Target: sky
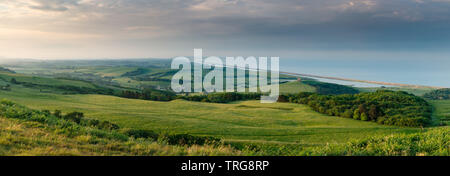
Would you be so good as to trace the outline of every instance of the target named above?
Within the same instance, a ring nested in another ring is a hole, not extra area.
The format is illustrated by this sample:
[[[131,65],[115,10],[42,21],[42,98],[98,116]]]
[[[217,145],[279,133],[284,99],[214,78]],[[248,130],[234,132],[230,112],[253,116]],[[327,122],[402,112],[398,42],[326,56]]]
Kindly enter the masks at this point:
[[[229,56],[276,56],[287,58],[366,59],[397,59],[401,60],[448,59],[450,44],[450,0],[272,0],[0,0],[0,58],[68,59],[145,58],[151,57],[160,58],[169,58],[177,56],[192,56],[194,48],[203,48],[204,55]]]

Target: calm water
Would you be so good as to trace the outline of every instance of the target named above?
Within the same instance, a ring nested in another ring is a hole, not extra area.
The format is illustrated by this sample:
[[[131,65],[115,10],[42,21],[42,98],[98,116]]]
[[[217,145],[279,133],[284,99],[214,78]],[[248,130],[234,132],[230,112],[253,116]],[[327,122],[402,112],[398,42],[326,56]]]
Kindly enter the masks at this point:
[[[353,60],[338,60],[328,59],[316,60],[286,59],[280,58],[280,70],[290,72],[311,74],[323,76],[330,76],[356,79],[388,82],[410,84],[447,87],[450,87],[450,60],[428,60],[418,61],[396,60],[365,60],[361,61]]]

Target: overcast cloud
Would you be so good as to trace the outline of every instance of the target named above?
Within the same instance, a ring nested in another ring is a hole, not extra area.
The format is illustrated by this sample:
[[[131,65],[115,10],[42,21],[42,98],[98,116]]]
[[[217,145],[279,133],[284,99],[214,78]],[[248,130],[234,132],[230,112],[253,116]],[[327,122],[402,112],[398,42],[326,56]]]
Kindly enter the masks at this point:
[[[422,53],[448,50],[450,43],[450,0],[288,0],[280,1],[258,0],[87,0],[0,0],[0,57],[29,58],[118,58],[141,57],[171,57],[179,55],[191,55],[194,47],[204,48],[206,54],[221,55],[275,55],[285,57],[314,57],[314,55],[344,57],[350,53],[394,53],[405,53],[405,56],[412,53]]]

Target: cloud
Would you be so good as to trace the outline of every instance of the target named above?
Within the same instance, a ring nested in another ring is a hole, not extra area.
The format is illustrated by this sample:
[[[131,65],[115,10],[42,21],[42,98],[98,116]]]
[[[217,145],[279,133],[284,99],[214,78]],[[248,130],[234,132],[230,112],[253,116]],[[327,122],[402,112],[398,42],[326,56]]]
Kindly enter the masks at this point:
[[[80,0],[36,0],[32,1],[32,3],[34,5],[29,5],[29,8],[37,10],[46,11],[55,11],[60,12],[65,11],[69,9],[69,7],[78,5],[78,1]]]
[[[382,49],[415,47],[416,48],[447,47],[450,40],[449,32],[450,28],[450,0],[301,0],[285,0],[281,1],[265,0],[8,0],[0,1],[0,28],[16,29],[20,31],[32,31],[45,34],[59,43],[65,43],[68,38],[83,43],[108,45],[115,42],[117,46],[128,47],[167,46],[168,52],[177,48],[191,48],[195,46],[202,47],[221,48],[225,45],[231,49],[250,49],[268,50],[327,49]],[[16,38],[18,42],[27,42],[20,34],[9,31],[7,36],[4,29],[0,34],[0,38],[8,36],[8,41]],[[35,40],[37,45],[42,41]],[[79,38],[71,36],[85,36]],[[147,53],[144,49],[141,53]]]
[[[28,6],[32,9],[40,10],[45,11],[64,11],[68,10],[68,8],[63,6],[54,6],[44,5],[40,5],[38,6]]]

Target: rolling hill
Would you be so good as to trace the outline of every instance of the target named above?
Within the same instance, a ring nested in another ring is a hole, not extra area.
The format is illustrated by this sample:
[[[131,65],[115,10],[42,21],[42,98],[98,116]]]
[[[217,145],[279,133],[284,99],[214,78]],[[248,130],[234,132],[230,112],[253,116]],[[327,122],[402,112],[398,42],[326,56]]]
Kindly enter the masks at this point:
[[[170,70],[155,66],[148,66],[143,69],[135,64],[106,66],[99,64],[92,66],[82,62],[72,66],[56,63],[49,69],[40,69],[46,73],[34,75],[4,71],[0,71],[0,99],[7,99],[31,109],[35,112],[53,112],[60,110],[65,113],[74,111],[83,112],[87,118],[114,123],[123,129],[151,131],[161,134],[166,133],[175,135],[188,134],[197,137],[212,137],[222,139],[223,144],[216,146],[199,145],[193,146],[168,145],[162,141],[128,138],[124,141],[85,134],[91,127],[79,126],[81,135],[69,136],[56,132],[64,130],[46,123],[1,117],[0,155],[441,155],[448,151],[447,134],[449,127],[435,127],[448,124],[448,112],[450,105],[447,100],[437,100],[429,101],[433,106],[433,119],[436,123],[432,127],[419,128],[390,126],[344,118],[339,118],[318,113],[312,110],[308,105],[287,103],[262,104],[258,101],[239,101],[223,104],[187,101],[179,99],[167,102],[122,98],[115,96],[113,92],[129,89],[136,90],[148,86],[164,85],[171,74]],[[376,89],[359,89],[307,79],[298,82],[295,77],[286,77],[280,87],[281,93],[290,94],[301,92],[315,92],[321,94],[336,94],[355,93],[359,91],[372,92]],[[408,143],[414,143],[415,135],[425,139],[437,136],[435,141],[442,144],[437,148],[427,148],[415,143],[413,153],[410,148],[404,147]],[[389,136],[402,147],[390,153],[384,137]],[[373,149],[359,146],[358,153],[351,153],[348,149],[369,140]],[[410,89],[421,95],[425,90]]]

